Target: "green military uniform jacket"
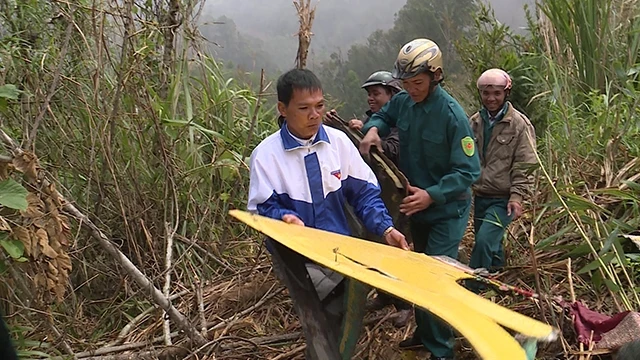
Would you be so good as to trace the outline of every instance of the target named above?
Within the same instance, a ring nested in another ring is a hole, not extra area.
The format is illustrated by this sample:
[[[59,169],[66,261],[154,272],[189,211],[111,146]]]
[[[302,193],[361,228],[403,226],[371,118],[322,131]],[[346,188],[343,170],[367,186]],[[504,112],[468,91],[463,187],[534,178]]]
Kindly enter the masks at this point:
[[[428,220],[442,217],[442,212],[447,212],[447,205],[462,199],[470,199],[470,186],[480,177],[480,164],[468,119],[463,109],[456,100],[438,85],[424,102],[415,103],[406,91],[399,92],[378,112],[372,115],[369,121],[363,126],[363,133],[376,126],[381,137],[386,136],[392,127],[397,127],[399,132],[400,150],[399,168],[405,174],[412,185],[426,190],[434,201],[431,207],[413,216],[417,220]]]

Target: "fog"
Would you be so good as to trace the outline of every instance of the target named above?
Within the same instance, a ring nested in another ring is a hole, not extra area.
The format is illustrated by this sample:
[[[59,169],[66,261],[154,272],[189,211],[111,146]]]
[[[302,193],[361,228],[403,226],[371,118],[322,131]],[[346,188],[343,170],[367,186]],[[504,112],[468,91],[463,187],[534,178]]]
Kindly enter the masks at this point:
[[[535,0],[489,0],[488,2],[494,10],[497,19],[515,29],[520,29],[526,27],[526,22],[524,6],[528,5],[530,10],[534,10],[534,6]]]
[[[206,0],[205,7],[200,19],[200,30],[205,38],[219,45],[211,47],[214,56],[229,58],[231,50],[238,61],[237,56],[249,56],[270,62],[278,67],[293,64],[297,46],[295,35],[298,29],[298,20],[292,0]],[[309,57],[311,66],[337,51],[346,52],[351,44],[365,41],[372,32],[378,29],[386,30],[392,27],[395,14],[407,1],[404,0],[322,0],[311,2],[317,4],[313,32],[312,44]],[[515,30],[522,28],[526,25],[524,4],[533,4],[534,0],[486,0],[493,8],[498,20],[510,26]],[[210,24],[224,15],[226,24]],[[239,53],[252,55],[237,55],[241,44],[245,49]]]

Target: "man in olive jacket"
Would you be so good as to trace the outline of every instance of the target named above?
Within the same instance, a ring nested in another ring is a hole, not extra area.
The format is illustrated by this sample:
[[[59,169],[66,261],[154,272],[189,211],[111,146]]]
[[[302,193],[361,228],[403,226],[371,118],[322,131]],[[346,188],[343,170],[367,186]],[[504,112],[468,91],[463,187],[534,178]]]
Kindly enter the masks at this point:
[[[512,86],[511,77],[502,69],[488,69],[477,79],[477,87],[484,107],[470,118],[470,124],[474,134],[481,165],[481,176],[473,186],[474,196],[474,219],[475,243],[470,260],[470,267],[496,270],[504,265],[503,240],[505,230],[509,223],[522,215],[523,200],[531,193],[533,177],[527,174],[532,165],[537,163],[535,152],[536,142],[534,128],[527,117],[515,109],[507,99]],[[477,286],[470,286],[474,291],[480,290]]]

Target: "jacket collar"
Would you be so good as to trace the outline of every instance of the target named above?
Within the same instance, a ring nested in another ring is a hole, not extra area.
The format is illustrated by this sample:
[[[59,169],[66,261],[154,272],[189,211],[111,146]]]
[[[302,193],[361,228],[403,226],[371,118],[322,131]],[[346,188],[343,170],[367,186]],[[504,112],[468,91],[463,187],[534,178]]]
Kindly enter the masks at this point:
[[[503,122],[511,122],[511,117],[506,115],[509,115],[509,111],[511,108],[510,102],[506,101],[501,110],[497,113],[495,117],[492,117],[495,119],[494,123]],[[488,110],[483,106],[480,112],[483,122],[489,123],[490,119],[490,115]]]
[[[287,123],[285,119],[282,125],[280,130],[280,134],[285,151],[293,150],[300,147],[305,146],[299,142],[290,132],[287,127]],[[312,146],[318,143],[323,142],[330,144],[329,138],[322,124],[314,137],[311,143]]]

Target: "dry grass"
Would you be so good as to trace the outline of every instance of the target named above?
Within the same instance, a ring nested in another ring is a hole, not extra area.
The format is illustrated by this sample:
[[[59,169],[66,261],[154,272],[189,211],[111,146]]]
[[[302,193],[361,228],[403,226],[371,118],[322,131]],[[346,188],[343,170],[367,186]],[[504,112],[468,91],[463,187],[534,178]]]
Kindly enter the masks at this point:
[[[304,339],[300,336],[301,329],[286,290],[273,276],[268,256],[261,255],[247,262],[238,274],[217,276],[204,285],[202,293],[204,321],[208,329],[207,338],[212,340],[211,345],[198,353],[198,359],[304,359]],[[354,359],[428,359],[428,353],[423,351],[400,351],[397,346],[399,342],[412,334],[415,329],[413,319],[406,328],[398,329],[392,326],[393,307],[388,307],[375,313],[368,314]],[[490,291],[484,295],[502,305],[532,317],[541,319],[541,307],[545,308],[550,322],[563,330],[563,339],[542,349],[540,359],[571,358],[570,351],[578,351],[577,347],[567,345],[575,342],[570,319],[554,299],[536,301]],[[533,273],[528,265],[528,249],[518,240],[519,234],[512,232],[506,247],[509,265],[501,276],[501,280],[521,287],[534,289]],[[542,263],[539,269],[540,275],[546,285],[545,292],[554,298],[570,298],[570,289],[567,282],[566,261],[553,261],[553,253],[536,253]],[[160,312],[155,311],[132,332],[125,342],[130,343],[144,342],[151,343],[162,336],[162,320]],[[176,307],[199,325],[202,320],[199,311],[197,292],[185,290],[185,294],[173,301]],[[460,359],[477,359],[465,339],[459,339],[456,346]],[[469,230],[461,245],[461,259],[467,257],[472,247],[473,235]],[[587,284],[575,275],[577,289],[588,289]],[[158,347],[147,347],[138,351],[158,350]],[[520,225],[514,224],[512,230]]]

